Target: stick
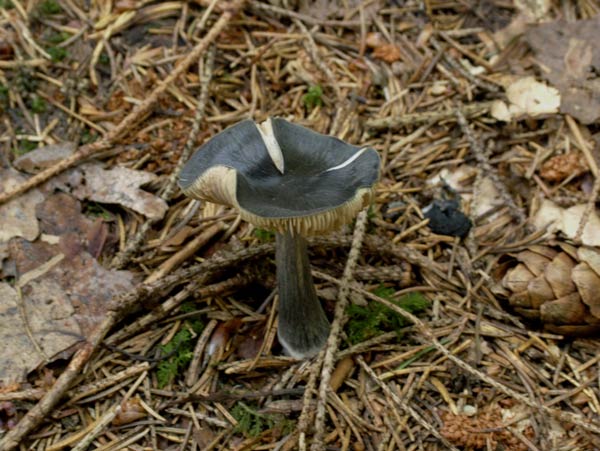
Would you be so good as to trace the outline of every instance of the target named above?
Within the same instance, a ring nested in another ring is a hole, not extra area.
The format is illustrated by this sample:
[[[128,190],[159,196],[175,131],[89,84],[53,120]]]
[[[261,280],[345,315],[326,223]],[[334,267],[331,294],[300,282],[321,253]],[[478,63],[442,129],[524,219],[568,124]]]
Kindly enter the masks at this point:
[[[113,129],[100,141],[79,147],[76,152],[49,168],[37,174],[13,189],[0,194],[0,205],[17,196],[45,182],[56,175],[97,153],[111,147],[116,141],[133,128],[135,124],[145,117],[156,103],[160,97],[174,81],[192,65],[216,38],[227,25],[232,18],[236,10],[243,4],[243,0],[233,2],[233,7],[224,11],[217,21],[200,42],[150,94],[143,102],[134,107],[130,113],[124,118],[122,122]]]
[[[336,306],[334,320],[332,324],[330,333],[325,350],[325,355],[321,375],[317,404],[314,441],[311,447],[311,451],[319,451],[324,450],[325,422],[327,395],[330,389],[330,382],[340,341],[340,336],[346,317],[345,309],[348,303],[348,296],[350,289],[350,285],[353,279],[353,273],[362,245],[365,233],[367,218],[367,209],[363,209],[359,214],[357,219],[349,255],[346,263]]]

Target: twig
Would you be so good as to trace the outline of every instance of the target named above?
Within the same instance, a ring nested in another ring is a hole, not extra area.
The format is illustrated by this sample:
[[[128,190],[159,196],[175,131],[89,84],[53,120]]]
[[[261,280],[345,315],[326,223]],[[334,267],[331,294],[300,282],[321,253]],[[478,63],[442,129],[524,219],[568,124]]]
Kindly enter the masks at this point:
[[[526,215],[521,208],[516,205],[513,198],[508,191],[505,184],[501,181],[495,168],[490,163],[488,157],[481,144],[474,135],[466,120],[465,116],[460,109],[457,108],[455,114],[459,125],[463,133],[466,137],[475,158],[477,162],[481,173],[490,178],[494,185],[498,190],[504,204],[509,206],[511,215],[522,224],[527,221]]]
[[[450,57],[447,51],[442,46],[436,38],[432,37],[430,41],[432,45],[437,51],[441,52],[444,61],[461,75],[475,85],[490,92],[495,93],[499,91],[499,87],[495,85],[482,80],[473,75],[456,61]],[[443,34],[440,35],[454,44],[454,41]],[[489,65],[485,68],[489,70]],[[481,63],[481,60],[476,61]]]
[[[396,117],[395,116],[378,119],[374,119],[366,121],[366,127],[376,130],[393,129],[408,125],[413,125],[432,122],[433,123],[443,120],[451,119],[456,117],[456,110],[450,110],[420,112],[409,114]],[[489,111],[493,102],[481,102],[468,104],[457,108],[464,116],[469,117],[475,116]]]
[[[288,388],[290,389],[269,390],[238,392],[224,392],[224,391],[213,393],[206,395],[192,393],[185,397],[167,402],[164,406],[165,408],[189,402],[219,402],[231,400],[256,399],[266,397],[295,396],[303,395],[306,389],[302,388]]]
[[[37,340],[34,335],[30,325],[26,307],[21,288],[20,283],[15,287],[17,294],[17,300],[19,312],[22,320],[25,331],[31,343],[35,349],[42,361],[47,364],[51,361],[50,357],[46,354]]]
[[[13,189],[0,193],[0,205],[16,196],[26,191],[45,182],[56,175],[97,153],[107,149],[120,138],[131,130],[133,126],[148,114],[161,96],[178,77],[190,67],[208,47],[228,24],[237,10],[243,4],[245,0],[236,0],[230,9],[225,10],[213,26],[199,43],[149,95],[143,102],[135,106],[131,112],[113,129],[100,141],[80,147],[76,152],[49,168],[37,174]]]
[[[589,197],[579,223],[574,239],[577,242],[581,242],[581,238],[591,215],[595,208],[596,202],[600,194],[600,176],[596,176],[590,197]]]
[[[305,40],[303,43],[313,62],[317,67],[325,76],[331,87],[334,91],[338,101],[342,101],[341,93],[335,78],[330,68],[325,63],[321,56],[311,33],[301,21],[295,18],[295,23],[301,30],[305,36]]]
[[[325,354],[321,374],[315,424],[315,432],[313,442],[311,447],[311,451],[320,451],[324,449],[325,421],[326,408],[328,391],[331,389],[330,382],[335,362],[335,358],[339,347],[340,336],[346,317],[346,309],[348,301],[348,295],[353,277],[353,273],[361,249],[366,228],[367,218],[367,208],[359,213],[356,223],[351,247],[341,282],[341,286],[336,304],[335,313],[325,350]]]
[[[153,284],[142,284],[129,292],[115,297],[111,302],[107,315],[90,336],[87,342],[77,351],[67,367],[58,378],[52,387],[38,403],[32,408],[27,413],[14,428],[8,432],[0,442],[0,449],[4,451],[10,451],[16,448],[23,439],[27,435],[49,415],[51,411],[81,373],[83,368],[109,331],[136,305],[141,298],[148,296],[156,290],[163,290],[179,283],[187,277],[194,275],[201,274],[195,284],[201,285],[210,275],[214,270],[235,265],[248,258],[254,257],[273,250],[273,246],[264,245],[255,247],[252,251],[245,250],[235,253],[221,254],[193,267],[180,271]]]
[[[147,377],[147,373],[145,370],[129,389],[121,401],[106,411],[102,417],[97,420],[96,424],[90,432],[78,442],[76,446],[71,451],[82,451],[86,450],[93,440],[101,434],[105,427],[109,425],[115,417],[121,413],[124,404],[134,393],[142,382]]]
[[[170,176],[161,197],[166,202],[170,201],[176,189],[177,178],[184,164],[188,159],[194,146],[205,112],[210,82],[212,78],[213,67],[215,51],[213,46],[208,52],[204,67],[204,73],[201,77],[201,91],[196,110],[194,120],[185,145],[176,167]],[[115,256],[111,264],[111,268],[122,268],[128,263],[132,256],[140,247],[146,235],[153,225],[159,221],[158,219],[147,219],[140,227],[137,233],[127,244],[124,250]]]
[[[202,247],[208,243],[213,237],[223,230],[223,223],[217,223],[207,228],[184,246],[181,250],[174,254],[160,265],[145,281],[145,283],[151,283],[161,279],[175,268],[197,252]]]
[[[198,280],[190,283],[184,288],[180,290],[173,296],[146,315],[140,318],[133,323],[120,330],[107,339],[107,344],[111,346],[123,340],[127,337],[135,334],[143,330],[150,325],[165,317],[188,298],[192,294],[201,299],[210,296],[219,295],[231,290],[249,284],[252,278],[242,274],[239,274],[227,280],[204,287],[202,286],[206,279],[203,273]]]
[[[278,15],[295,19],[306,23],[310,25],[332,26],[345,27],[351,27],[356,28],[360,27],[361,23],[359,20],[323,20],[307,15],[298,13],[286,8],[283,8],[255,0],[250,2],[250,6],[254,9],[268,11]]]
[[[309,379],[307,383],[303,399],[303,407],[298,422],[298,432],[299,430],[298,447],[299,451],[306,451],[306,434],[314,416],[314,405],[312,401],[313,396],[316,392],[316,383],[318,374],[323,362],[325,351],[321,351],[316,360],[311,366],[309,375]]]
[[[364,296],[385,306],[393,310],[413,323],[422,335],[440,352],[449,360],[469,374],[483,381],[508,396],[536,410],[540,410],[563,421],[576,424],[593,433],[600,434],[600,425],[589,420],[581,415],[569,412],[557,411],[537,402],[532,400],[499,382],[465,362],[451,352],[441,343],[437,339],[429,327],[416,316],[393,303],[360,288],[352,286],[350,288],[359,292]]]
[[[51,411],[74,381],[81,373],[81,371],[105,335],[116,322],[117,312],[113,311],[108,314],[91,335],[88,342],[86,343],[77,351],[67,367],[56,381],[52,387],[38,403],[32,408],[27,413],[19,422],[14,429],[10,430],[0,442],[0,448],[4,451],[10,451],[16,449],[24,438],[49,415]]]
[[[444,444],[449,449],[453,451],[460,451],[455,447],[445,438],[413,408],[406,402],[401,399],[399,395],[392,390],[389,386],[378,377],[374,370],[367,365],[362,357],[363,356],[358,356],[357,361],[378,386],[382,389],[386,396],[391,399],[402,409],[406,412],[425,429]]]

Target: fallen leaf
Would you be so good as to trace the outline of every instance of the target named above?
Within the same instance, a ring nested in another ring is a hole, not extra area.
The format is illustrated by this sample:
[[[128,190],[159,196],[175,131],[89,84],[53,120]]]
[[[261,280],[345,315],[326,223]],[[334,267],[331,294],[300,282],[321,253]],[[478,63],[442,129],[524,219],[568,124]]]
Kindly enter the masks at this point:
[[[494,33],[494,41],[502,48],[509,44],[512,40],[525,32],[530,25],[541,21],[546,17],[550,9],[551,4],[550,0],[515,0],[514,5],[517,8],[518,12],[507,26],[500,30]]]
[[[2,347],[0,362],[0,384],[24,381],[27,373],[35,369],[47,359],[52,360],[55,356],[76,343],[82,339],[80,327],[73,317],[73,308],[61,298],[65,293],[50,282],[46,289],[42,296],[27,297],[20,300],[16,289],[5,283],[0,283],[0,338],[6,345]],[[27,333],[25,323],[19,312],[19,302],[27,313],[27,323],[33,337],[43,354],[39,353]]]
[[[30,241],[35,239],[39,234],[39,228],[35,213],[36,205],[43,201],[43,195],[38,189],[33,189],[4,204],[0,205],[0,243],[5,242],[14,237],[22,237]],[[9,191],[24,182],[27,179],[16,171],[9,169],[0,169],[0,192]]]
[[[121,410],[117,414],[113,420],[112,423],[113,426],[120,426],[128,424],[141,419],[147,416],[148,414],[143,407],[139,398],[133,398],[121,403]]]
[[[550,200],[545,199],[533,219],[533,223],[535,227],[540,229],[547,228],[552,232],[558,231],[563,233],[567,239],[574,239],[586,208],[585,204],[576,205],[566,209],[559,206]],[[581,236],[582,244],[589,246],[600,246],[600,218],[596,211],[592,211]]]
[[[122,205],[151,219],[159,219],[163,218],[168,208],[166,202],[158,197],[141,189],[139,187],[155,180],[157,176],[148,172],[133,170],[121,167],[114,167],[108,170],[95,163],[81,165],[85,182],[75,187],[72,192],[79,200],[87,199],[101,203],[116,204]]]
[[[30,173],[36,173],[43,169],[50,167],[69,156],[75,151],[76,147],[74,143],[67,142],[40,147],[17,158],[13,164],[16,169]]]
[[[23,381],[27,373],[45,363],[60,357],[68,358],[74,344],[88,337],[106,314],[107,305],[114,295],[130,290],[133,286],[133,276],[130,272],[109,270],[101,266],[88,250],[97,250],[105,238],[101,225],[85,217],[81,212],[81,203],[69,195],[61,192],[49,195],[36,209],[42,239],[31,242],[19,237],[13,238],[8,245],[8,261],[12,266],[12,275],[16,278],[15,286],[0,283],[0,340],[11,345],[0,348],[0,381]],[[34,343],[26,332],[25,321],[29,324]]]
[[[570,114],[584,124],[589,124],[600,120],[600,61],[600,47],[596,44],[600,39],[600,14],[590,19],[571,22],[557,21],[533,27],[527,31],[525,35],[528,42],[536,54],[537,59],[542,69],[540,74],[561,92],[561,102],[560,109],[562,113]]]
[[[0,279],[3,278],[7,277],[7,275],[5,272],[4,265],[4,261],[8,259],[9,253],[9,251],[7,243],[4,243],[0,242]]]
[[[508,122],[514,120],[529,117],[534,117],[547,114],[553,114],[558,112],[561,97],[558,90],[543,83],[536,81],[534,77],[526,77],[518,80],[509,85],[506,91],[508,103],[498,100],[492,104],[490,115],[499,120]]]

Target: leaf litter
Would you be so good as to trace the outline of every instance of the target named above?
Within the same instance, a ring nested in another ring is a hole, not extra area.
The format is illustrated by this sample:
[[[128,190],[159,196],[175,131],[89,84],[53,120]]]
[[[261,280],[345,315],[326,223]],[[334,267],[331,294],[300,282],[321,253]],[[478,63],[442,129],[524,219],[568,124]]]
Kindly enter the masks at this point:
[[[179,449],[436,449],[594,449],[600,447],[597,339],[569,338],[547,331],[546,314],[528,317],[498,276],[526,252],[562,253],[578,265],[550,273],[553,284],[584,287],[552,299],[552,319],[572,327],[577,302],[598,310],[588,296],[596,261],[599,132],[597,126],[595,43],[600,5],[593,0],[556,5],[550,2],[373,2],[154,2],[78,3],[47,0],[38,4],[5,2],[0,23],[0,108],[2,112],[0,200],[0,281],[4,346],[0,393],[0,448],[62,449],[72,447]],[[337,297],[349,286],[348,325],[331,362],[297,362],[283,355],[275,335],[277,318],[272,239],[236,218],[229,210],[183,198],[171,183],[183,154],[229,125],[249,117],[258,120],[278,115],[356,144],[374,146],[382,155],[382,174],[375,201],[367,216],[366,234],[349,282],[342,274],[351,244],[350,229],[311,241],[311,259],[323,304],[332,319]],[[422,210],[437,199],[454,199],[473,226],[465,238],[433,233]],[[25,182],[33,188],[21,195],[10,194]],[[330,387],[315,387],[333,373]]]

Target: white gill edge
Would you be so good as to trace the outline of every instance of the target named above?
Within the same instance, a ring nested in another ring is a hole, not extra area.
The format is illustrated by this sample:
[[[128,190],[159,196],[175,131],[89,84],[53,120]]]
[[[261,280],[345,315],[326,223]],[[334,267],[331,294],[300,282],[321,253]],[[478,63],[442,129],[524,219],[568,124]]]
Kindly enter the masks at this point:
[[[328,172],[336,170],[341,169],[349,165],[361,156],[368,148],[366,147],[364,148],[363,148],[358,151],[344,162],[336,166],[330,168],[323,172]]]
[[[284,174],[284,160],[282,152],[274,134],[272,125],[271,118],[270,118],[260,124],[256,124],[258,130],[260,134],[267,149],[268,153],[277,169],[278,169],[280,173]]]

